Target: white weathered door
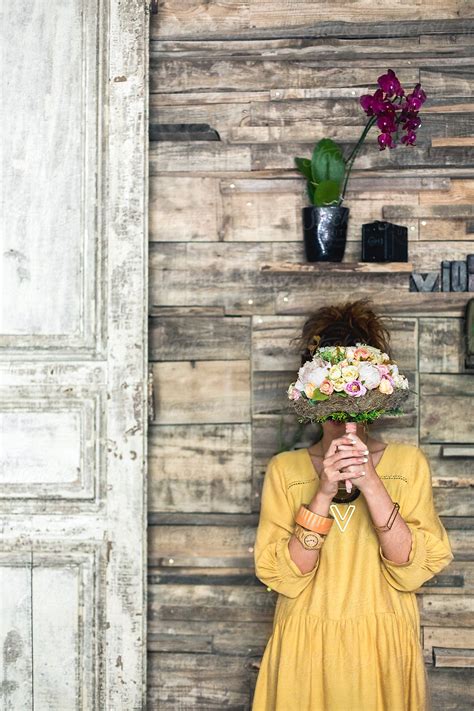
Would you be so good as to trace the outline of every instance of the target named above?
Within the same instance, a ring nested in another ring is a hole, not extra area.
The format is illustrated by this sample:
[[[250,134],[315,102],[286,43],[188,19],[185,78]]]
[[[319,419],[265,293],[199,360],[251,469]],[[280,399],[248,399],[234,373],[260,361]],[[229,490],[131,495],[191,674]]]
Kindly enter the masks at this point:
[[[145,588],[146,538],[146,349],[148,45],[148,10],[143,0],[34,0],[25,4],[2,2],[1,128],[2,198],[1,210],[0,411],[0,709],[26,710],[145,709],[146,631]]]

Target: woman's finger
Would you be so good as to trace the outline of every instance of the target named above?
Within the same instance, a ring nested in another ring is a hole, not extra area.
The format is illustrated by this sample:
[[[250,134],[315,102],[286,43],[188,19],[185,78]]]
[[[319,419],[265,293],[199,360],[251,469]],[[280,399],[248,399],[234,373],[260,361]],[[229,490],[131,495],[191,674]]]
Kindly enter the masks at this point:
[[[333,439],[330,444],[326,453],[325,458],[332,456],[338,449],[338,447],[343,445],[351,447],[351,441],[346,437],[348,436],[344,436],[339,438]]]
[[[343,481],[349,479],[357,479],[362,476],[365,476],[365,473],[359,470],[355,472],[339,472],[337,479],[339,481]]]
[[[368,462],[368,456],[361,452],[356,452],[354,450],[350,451],[339,451],[334,454],[327,463],[329,466],[333,466],[337,469],[344,467],[349,466],[354,463],[360,463],[362,464]]]

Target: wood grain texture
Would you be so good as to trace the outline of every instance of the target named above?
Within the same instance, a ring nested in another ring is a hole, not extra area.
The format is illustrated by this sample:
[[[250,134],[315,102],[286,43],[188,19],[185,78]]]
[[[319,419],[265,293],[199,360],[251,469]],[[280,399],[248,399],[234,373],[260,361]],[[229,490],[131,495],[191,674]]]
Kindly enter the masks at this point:
[[[26,13],[5,5],[2,20],[2,167],[4,184],[1,239],[2,313],[0,320],[1,514],[0,588],[1,704],[4,709],[67,711],[142,710],[146,703],[146,566],[147,292],[147,118],[149,30],[143,1],[31,2]]]
[[[472,649],[472,599],[474,584],[470,499],[474,478],[473,460],[464,450],[457,456],[443,456],[443,446],[465,446],[473,439],[469,418],[470,378],[464,367],[462,321],[468,293],[409,293],[409,272],[439,271],[442,259],[463,259],[474,250],[472,235],[473,178],[472,15],[467,3],[377,3],[372,0],[336,4],[284,2],[277,0],[207,3],[166,1],[151,22],[150,119],[152,134],[161,137],[150,146],[151,198],[150,223],[150,359],[159,371],[154,397],[162,397],[163,409],[151,431],[151,496],[149,542],[150,706],[250,709],[254,684],[273,617],[275,599],[252,575],[252,550],[266,464],[276,452],[316,443],[322,433],[319,425],[301,426],[289,410],[284,391],[297,372],[299,354],[291,342],[313,308],[370,295],[392,332],[394,354],[416,392],[413,406],[402,417],[382,418],[370,427],[377,439],[420,445],[430,460],[434,500],[449,535],[456,559],[417,593],[422,622],[422,640],[435,708],[467,708],[465,667],[433,667],[433,649],[444,648],[450,652],[437,653],[439,662],[466,663],[462,649]],[[294,156],[310,156],[313,146],[323,136],[333,137],[349,154],[366,121],[357,99],[391,66],[410,89],[420,79],[428,94],[416,147],[378,152],[375,132],[370,133],[349,181],[345,204],[351,209],[343,263],[305,265],[301,223],[301,209],[308,204],[304,182],[294,167]],[[385,219],[408,227],[409,265],[358,265],[362,224]],[[247,389],[246,419],[236,419],[227,399],[217,415],[216,395],[223,381],[231,402],[242,403]],[[221,140],[182,140],[195,124],[206,124]],[[164,384],[173,369],[185,386],[178,400]],[[206,379],[208,408],[196,404],[197,384]],[[223,677],[231,669],[236,683],[224,693]],[[172,142],[159,126],[180,126]],[[229,667],[212,665],[219,652]],[[247,361],[248,374],[235,369]],[[233,610],[232,625],[228,620],[229,599]]]

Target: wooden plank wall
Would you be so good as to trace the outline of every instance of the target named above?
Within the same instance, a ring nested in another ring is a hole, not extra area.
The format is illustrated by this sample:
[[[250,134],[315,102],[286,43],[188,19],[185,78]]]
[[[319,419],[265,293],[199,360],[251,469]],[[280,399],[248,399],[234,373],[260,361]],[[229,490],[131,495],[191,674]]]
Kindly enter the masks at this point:
[[[298,354],[288,346],[312,308],[338,300],[371,294],[392,326],[396,357],[418,392],[416,408],[394,423],[379,423],[380,438],[420,444],[431,459],[436,503],[456,554],[451,566],[417,593],[423,627],[422,640],[436,709],[470,708],[467,680],[474,646],[472,512],[473,458],[441,458],[441,445],[472,443],[473,376],[464,369],[461,329],[467,293],[410,294],[407,275],[375,274],[322,275],[261,273],[260,264],[272,261],[303,261],[300,209],[306,202],[304,184],[293,168],[294,155],[307,155],[322,135],[334,137],[349,150],[365,122],[357,96],[374,88],[375,79],[390,66],[409,87],[420,80],[429,96],[416,148],[379,152],[373,134],[358,160],[347,199],[351,212],[346,262],[360,258],[360,224],[375,219],[398,220],[409,227],[409,258],[416,271],[438,270],[442,259],[457,259],[474,252],[472,205],[474,191],[473,6],[458,0],[322,2],[166,0],[151,23],[150,172],[150,366],[153,376],[154,411],[149,444],[149,703],[151,709],[249,709],[259,662],[271,629],[275,598],[253,575],[253,548],[265,462],[277,451],[317,437],[317,428],[301,429],[287,409],[285,390],[299,365]]]

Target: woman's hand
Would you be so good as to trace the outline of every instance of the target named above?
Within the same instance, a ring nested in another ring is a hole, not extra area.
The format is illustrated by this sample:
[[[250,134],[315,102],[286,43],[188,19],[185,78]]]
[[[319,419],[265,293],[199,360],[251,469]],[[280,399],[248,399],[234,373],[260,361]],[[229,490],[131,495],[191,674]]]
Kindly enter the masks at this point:
[[[318,492],[332,498],[337,494],[339,481],[349,479],[363,491],[363,480],[368,478],[371,464],[366,446],[357,436],[347,435],[333,439],[323,460]],[[366,477],[360,472],[367,471]]]
[[[378,475],[373,465],[373,463],[368,450],[364,442],[354,433],[351,433],[345,436],[352,441],[352,445],[343,444],[339,445],[339,449],[347,452],[355,454],[355,450],[362,452],[367,459],[363,464],[362,467],[351,465],[348,469],[344,469],[345,478],[353,482],[362,492],[371,486],[374,480],[378,480]],[[366,476],[358,476],[354,478],[346,474],[352,472],[354,473],[364,471]]]

